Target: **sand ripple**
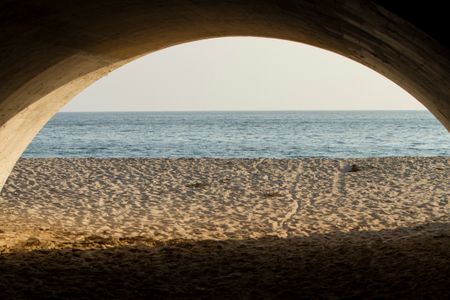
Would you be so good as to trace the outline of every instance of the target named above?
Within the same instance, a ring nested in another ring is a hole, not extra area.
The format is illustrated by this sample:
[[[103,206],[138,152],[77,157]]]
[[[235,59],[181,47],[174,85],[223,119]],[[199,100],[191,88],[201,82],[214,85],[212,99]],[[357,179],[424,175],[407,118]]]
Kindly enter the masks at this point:
[[[10,249],[25,246],[29,238],[38,239],[42,246],[51,247],[71,241],[81,241],[91,236],[115,238],[140,236],[160,241],[176,239],[203,240],[245,239],[267,237],[292,237],[335,232],[372,231],[415,226],[427,223],[450,221],[450,158],[379,158],[344,160],[316,159],[23,159],[19,161],[1,193],[0,202],[0,247]]]

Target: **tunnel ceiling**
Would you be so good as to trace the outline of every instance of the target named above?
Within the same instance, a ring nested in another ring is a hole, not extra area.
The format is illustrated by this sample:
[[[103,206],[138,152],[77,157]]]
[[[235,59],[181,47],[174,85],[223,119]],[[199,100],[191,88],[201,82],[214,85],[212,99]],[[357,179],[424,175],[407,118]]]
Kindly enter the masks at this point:
[[[377,0],[373,1],[381,6],[414,25],[447,47],[450,47],[450,35],[448,31],[450,27],[450,23],[448,13],[448,2],[444,1],[408,1]]]
[[[444,1],[407,1],[375,0],[373,1],[391,12],[413,24],[448,48],[450,47],[450,36],[447,29],[450,28],[450,23],[448,15],[448,3]],[[7,23],[12,21],[28,23],[37,22],[44,16],[54,13],[51,6],[46,5],[47,0],[0,0],[0,23]],[[280,2],[290,2],[283,0]]]

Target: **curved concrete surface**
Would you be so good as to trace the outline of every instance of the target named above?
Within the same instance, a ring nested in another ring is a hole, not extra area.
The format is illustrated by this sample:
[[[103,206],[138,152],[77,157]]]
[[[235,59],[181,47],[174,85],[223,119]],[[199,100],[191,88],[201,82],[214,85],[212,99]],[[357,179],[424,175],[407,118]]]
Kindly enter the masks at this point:
[[[276,38],[302,42],[339,53],[372,68],[398,84],[424,104],[446,127],[450,130],[450,89],[449,85],[450,57],[446,44],[430,32],[426,33],[413,24],[415,18],[409,18],[408,7],[400,11],[407,18],[403,19],[380,5],[383,1],[348,0],[344,1],[272,0],[218,0],[214,1],[196,0],[104,0],[88,1],[26,0],[22,1],[0,0],[0,188],[7,177],[18,158],[44,124],[66,103],[79,92],[109,72],[138,57],[172,45],[206,38],[230,36],[255,36]]]

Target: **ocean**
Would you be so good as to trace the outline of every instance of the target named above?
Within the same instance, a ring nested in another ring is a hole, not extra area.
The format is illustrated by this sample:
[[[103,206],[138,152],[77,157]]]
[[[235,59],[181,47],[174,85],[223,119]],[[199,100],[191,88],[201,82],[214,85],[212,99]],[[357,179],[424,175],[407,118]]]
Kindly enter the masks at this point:
[[[39,133],[23,154],[23,157],[94,157],[98,158],[117,157],[194,157],[249,158],[261,157],[276,158],[317,157],[344,158],[353,157],[418,156],[450,156],[450,133],[427,111],[239,111],[219,111],[217,112],[102,112],[74,113],[64,112],[56,114]]]

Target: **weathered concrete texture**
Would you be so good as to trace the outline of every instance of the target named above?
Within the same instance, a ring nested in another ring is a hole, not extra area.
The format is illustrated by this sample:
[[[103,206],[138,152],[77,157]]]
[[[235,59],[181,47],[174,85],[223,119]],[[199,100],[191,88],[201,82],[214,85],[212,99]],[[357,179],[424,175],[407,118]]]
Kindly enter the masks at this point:
[[[448,83],[450,71],[450,57],[448,49],[419,29],[371,1],[353,0],[323,1],[291,0],[219,0],[213,1],[153,0],[76,0],[72,1],[40,0],[16,1],[0,0],[0,187],[6,178],[17,159],[34,136],[55,112],[81,90],[108,72],[138,57],[169,46],[185,42],[214,37],[235,36],[254,36],[278,38],[306,43],[339,53],[370,67],[397,83],[424,104],[446,127],[450,130],[450,87]]]

